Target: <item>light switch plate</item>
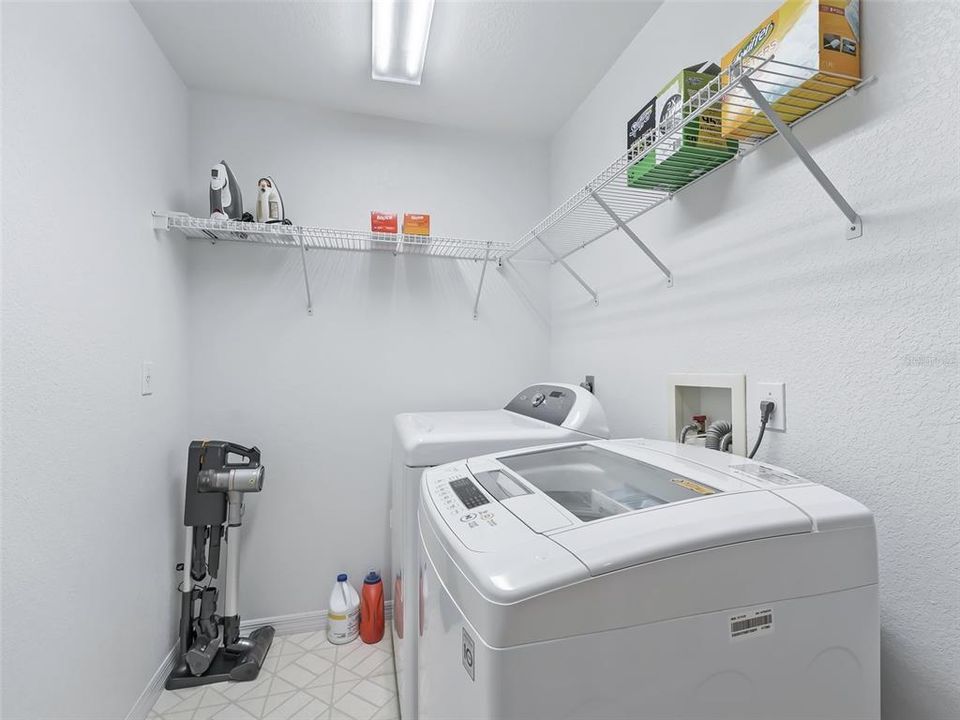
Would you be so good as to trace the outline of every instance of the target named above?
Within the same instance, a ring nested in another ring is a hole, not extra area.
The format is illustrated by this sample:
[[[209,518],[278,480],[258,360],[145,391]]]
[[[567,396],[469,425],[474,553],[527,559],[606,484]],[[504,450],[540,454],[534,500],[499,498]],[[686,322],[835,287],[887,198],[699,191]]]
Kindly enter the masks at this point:
[[[775,404],[775,409],[768,421],[767,430],[786,432],[785,411],[785,383],[757,383],[758,403],[765,400],[772,400]]]
[[[154,364],[152,361],[143,361],[141,371],[141,395],[145,396],[153,394],[155,381]]]

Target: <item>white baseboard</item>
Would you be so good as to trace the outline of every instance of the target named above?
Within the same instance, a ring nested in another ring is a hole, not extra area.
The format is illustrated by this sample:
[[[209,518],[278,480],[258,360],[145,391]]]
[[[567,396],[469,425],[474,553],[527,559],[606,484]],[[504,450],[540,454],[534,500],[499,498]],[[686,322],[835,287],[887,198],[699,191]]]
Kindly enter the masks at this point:
[[[241,634],[246,634],[262,626],[269,625],[274,627],[278,636],[307,632],[313,632],[324,630],[327,625],[327,611],[323,610],[260,618],[242,621],[240,626]],[[384,605],[385,619],[392,620],[392,601],[386,601]]]
[[[132,708],[127,714],[125,720],[144,720],[156,702],[163,690],[166,678],[173,669],[177,659],[178,642],[171,649],[149,682]]]
[[[307,632],[314,632],[324,630],[327,624],[327,611],[323,610],[260,618],[242,621],[240,628],[241,634],[246,634],[262,626],[269,625],[274,627],[278,636]],[[167,655],[143,691],[135,704],[127,714],[125,720],[144,720],[157,701],[163,689],[166,678],[172,670],[176,661],[177,645],[175,645]],[[393,610],[392,601],[385,601],[385,620],[392,620]]]

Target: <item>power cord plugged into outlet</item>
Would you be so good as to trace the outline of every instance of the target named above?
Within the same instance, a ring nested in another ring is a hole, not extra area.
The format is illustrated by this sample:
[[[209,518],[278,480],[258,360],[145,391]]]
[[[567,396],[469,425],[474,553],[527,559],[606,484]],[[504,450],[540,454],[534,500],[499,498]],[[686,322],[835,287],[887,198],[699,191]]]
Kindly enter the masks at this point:
[[[770,400],[764,400],[760,402],[761,416],[761,425],[759,433],[753,448],[747,457],[752,459],[758,450],[763,438],[766,427],[775,410],[776,404]]]

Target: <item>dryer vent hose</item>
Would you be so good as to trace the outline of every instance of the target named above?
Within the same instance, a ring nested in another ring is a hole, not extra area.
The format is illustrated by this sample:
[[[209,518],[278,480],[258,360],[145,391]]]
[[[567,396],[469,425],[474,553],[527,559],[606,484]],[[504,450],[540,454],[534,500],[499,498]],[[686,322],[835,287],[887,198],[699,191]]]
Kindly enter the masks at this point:
[[[721,452],[729,452],[732,441],[732,432],[727,433],[721,438],[719,448]]]
[[[678,438],[678,442],[681,444],[685,444],[687,435],[691,432],[697,433],[698,426],[693,424],[688,424],[683,427],[680,432]]]
[[[706,431],[705,446],[707,449],[720,450],[722,438],[727,434],[732,432],[732,426],[728,421],[719,420],[710,424]]]

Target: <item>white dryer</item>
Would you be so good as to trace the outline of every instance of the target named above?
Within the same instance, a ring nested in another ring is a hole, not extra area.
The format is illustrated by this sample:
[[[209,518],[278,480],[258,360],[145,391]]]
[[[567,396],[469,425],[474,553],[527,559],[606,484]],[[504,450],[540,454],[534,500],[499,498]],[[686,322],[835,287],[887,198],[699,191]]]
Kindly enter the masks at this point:
[[[393,641],[401,715],[404,720],[417,720],[417,639],[419,632],[419,594],[418,559],[419,535],[417,521],[421,478],[423,469],[474,455],[546,444],[610,437],[604,410],[595,396],[581,387],[565,384],[537,384],[524,389],[502,409],[478,411],[411,413],[397,415],[395,419],[391,476],[390,513],[393,577]]]
[[[423,474],[420,511],[423,623],[419,645],[419,716],[421,720],[584,719],[877,720],[880,706],[878,576],[873,514],[855,500],[779,468],[705,449],[657,441],[616,440],[499,453],[437,467]]]

